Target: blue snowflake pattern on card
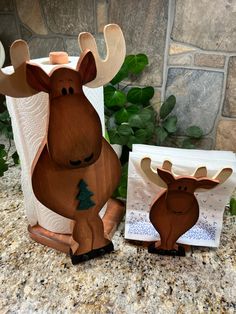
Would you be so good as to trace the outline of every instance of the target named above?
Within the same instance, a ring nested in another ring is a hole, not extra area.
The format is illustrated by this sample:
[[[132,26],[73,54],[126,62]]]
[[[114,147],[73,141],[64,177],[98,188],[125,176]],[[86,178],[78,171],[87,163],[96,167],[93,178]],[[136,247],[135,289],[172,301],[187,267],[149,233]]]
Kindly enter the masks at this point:
[[[204,240],[209,240],[214,241],[216,238],[216,233],[217,229],[215,225],[214,226],[210,224],[205,221],[199,221],[195,226],[186,232],[183,236],[185,239]]]
[[[130,234],[142,235],[154,237],[158,237],[158,233],[150,222],[147,214],[145,213],[130,212],[128,218],[127,216],[128,232]],[[200,220],[196,225],[185,233],[181,238],[184,239],[193,240],[191,239],[198,240],[211,241],[215,241],[216,237],[217,227],[216,229],[216,224],[213,225],[209,223],[205,220]]]
[[[137,223],[129,224],[129,228],[128,231],[130,234],[143,235],[157,237],[158,235],[157,231],[155,229],[150,223],[144,222],[135,222]]]
[[[145,213],[138,212],[140,213],[134,212],[130,212],[128,218],[127,216],[128,232],[131,234],[141,235],[152,236],[157,237],[158,235],[157,231],[155,229],[152,224],[151,224],[147,215],[147,213],[143,212]]]

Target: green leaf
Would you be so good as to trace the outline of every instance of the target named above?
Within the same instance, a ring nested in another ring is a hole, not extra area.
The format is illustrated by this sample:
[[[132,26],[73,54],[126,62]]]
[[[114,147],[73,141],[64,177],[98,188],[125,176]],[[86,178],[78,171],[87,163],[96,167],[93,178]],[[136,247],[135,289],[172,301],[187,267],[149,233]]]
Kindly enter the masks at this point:
[[[155,124],[153,122],[149,122],[145,128],[145,129],[147,133],[147,140],[153,137],[154,132],[155,128]]]
[[[130,116],[139,112],[140,110],[140,106],[138,105],[133,104],[126,107],[126,108],[129,115]]]
[[[128,170],[128,163],[125,163],[122,167],[122,173],[120,182],[118,187],[115,193],[116,197],[118,196],[119,197],[126,198],[127,196],[127,186]]]
[[[9,122],[11,120],[10,117],[9,113],[7,109],[7,108],[1,113],[0,114],[0,120],[5,122]]]
[[[164,128],[162,127],[157,127],[156,131],[157,139],[157,145],[161,145],[165,140],[168,136],[168,134]]]
[[[108,143],[110,143],[110,140],[109,135],[107,129],[105,131],[105,138]]]
[[[128,139],[127,136],[122,136],[118,133],[117,129],[112,129],[108,131],[111,144],[116,144],[123,145],[127,144]]]
[[[165,119],[171,112],[174,108],[176,103],[176,99],[174,95],[172,95],[168,97],[162,105],[160,111],[160,117],[161,119]]]
[[[139,54],[135,55],[128,55],[125,60],[125,62],[127,65],[130,72],[134,74],[138,74],[142,72],[144,68],[148,65],[148,59],[146,55],[144,54]]]
[[[196,146],[192,143],[191,139],[185,139],[182,144],[182,148],[190,149],[194,149],[195,147]]]
[[[138,143],[143,144],[145,142],[147,135],[147,131],[144,129],[140,129],[136,131],[134,135],[135,135],[136,141],[138,141]]]
[[[135,114],[133,115],[129,118],[128,122],[131,127],[139,128],[143,128],[144,126],[144,124],[139,114]]]
[[[16,165],[20,163],[19,156],[16,150],[12,155],[13,156],[11,156],[15,165]]]
[[[186,134],[190,137],[198,139],[202,137],[203,136],[203,132],[201,128],[197,126],[192,126],[188,128],[187,127]]]
[[[123,79],[127,78],[129,73],[129,69],[127,64],[124,60],[124,62],[122,66],[118,72],[115,76],[111,81],[110,83],[113,85],[117,84],[123,80]]]
[[[117,106],[119,107],[123,107],[123,106],[126,102],[126,95],[122,92],[118,90],[114,87],[109,85],[109,86],[104,87],[104,100],[105,106],[109,107],[108,108]]]
[[[128,140],[127,145],[130,149],[132,149],[132,145],[135,144],[140,144],[140,139],[133,135],[131,135]]]
[[[139,106],[135,105],[131,105],[121,109],[115,113],[115,119],[116,123],[121,124],[125,122],[128,122],[128,119],[134,114],[138,113],[140,109]]]
[[[120,110],[115,113],[115,119],[116,123],[120,124],[128,121],[129,117],[129,115],[126,108],[121,108]]]
[[[130,102],[135,104],[138,103],[146,104],[154,95],[154,88],[150,86],[142,88],[136,87],[130,89],[127,95],[127,100]]]
[[[140,113],[139,115],[142,121],[145,123],[152,121],[154,121],[155,115],[154,111],[151,109],[144,108]]]
[[[163,123],[162,125],[168,133],[172,133],[176,132],[177,128],[177,117],[175,116],[169,116]]]
[[[0,145],[0,158],[3,158],[7,156],[7,154],[5,149],[5,145],[1,144]]]
[[[117,128],[117,130],[119,135],[124,136],[128,136],[134,133],[133,132],[133,131],[131,127],[127,124],[123,124],[121,125]]]
[[[230,211],[231,215],[236,215],[236,199],[232,197],[230,201]]]
[[[8,165],[5,159],[5,158],[7,155],[6,151],[5,150],[5,146],[2,144],[0,144],[0,177],[4,175],[4,172],[8,170]]]
[[[9,139],[13,139],[13,135],[12,131],[11,120],[9,113],[6,107],[5,106],[5,110],[1,113],[0,114],[0,133],[4,135],[5,137]]]
[[[4,171],[5,173],[8,169],[8,165],[4,159],[0,158],[0,176],[1,178],[4,174]]]

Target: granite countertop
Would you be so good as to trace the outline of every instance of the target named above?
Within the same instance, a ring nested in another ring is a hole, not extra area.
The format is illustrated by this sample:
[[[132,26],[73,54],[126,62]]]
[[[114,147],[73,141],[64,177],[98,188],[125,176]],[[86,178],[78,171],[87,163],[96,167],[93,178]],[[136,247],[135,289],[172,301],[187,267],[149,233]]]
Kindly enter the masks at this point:
[[[107,256],[76,266],[72,265],[69,257],[64,254],[38,244],[29,238],[27,232],[27,220],[24,211],[23,198],[20,186],[20,169],[15,167],[10,169],[4,177],[0,179],[0,248],[1,252],[0,263],[0,313],[131,313],[211,313],[236,313],[236,259],[235,255],[236,243],[236,219],[226,214],[224,218],[224,225],[219,249],[195,248],[190,256],[183,258],[162,257],[148,254],[145,248],[135,246],[124,240],[124,224],[121,224],[114,237],[115,252]]]

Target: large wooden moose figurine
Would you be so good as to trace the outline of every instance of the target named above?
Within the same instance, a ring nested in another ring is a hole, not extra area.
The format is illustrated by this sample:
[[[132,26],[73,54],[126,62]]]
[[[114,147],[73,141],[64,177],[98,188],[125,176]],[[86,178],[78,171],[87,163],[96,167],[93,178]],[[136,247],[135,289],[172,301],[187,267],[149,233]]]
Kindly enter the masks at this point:
[[[150,215],[150,220],[153,225],[160,235],[161,243],[156,242],[151,244],[148,249],[149,253],[154,253],[162,255],[185,256],[185,250],[183,246],[176,244],[178,238],[195,225],[199,217],[199,205],[194,193],[198,189],[211,189],[225,182],[232,172],[232,168],[225,168],[218,173],[214,178],[207,178],[207,169],[203,167],[198,168],[192,176],[175,176],[172,171],[172,165],[170,161],[164,161],[162,167],[158,167],[156,173],[151,167],[151,159],[147,157],[141,160],[141,167],[144,172],[150,181],[163,188],[157,196],[151,206]]]
[[[70,248],[72,263],[76,264],[112,251],[114,244],[104,236],[104,226],[99,214],[100,210],[112,195],[119,182],[121,172],[119,160],[112,148],[103,137],[100,120],[96,111],[83,93],[82,86],[96,87],[104,85],[112,79],[122,65],[125,55],[125,41],[121,30],[118,25],[111,24],[104,27],[104,34],[107,47],[107,57],[104,61],[100,59],[94,38],[90,33],[80,33],[79,40],[82,52],[78,62],[76,70],[63,66],[58,66],[48,75],[38,66],[27,62],[30,58],[27,44],[20,40],[13,44],[10,51],[12,63],[15,71],[12,75],[6,75],[0,71],[0,93],[15,97],[27,97],[42,91],[49,94],[49,118],[47,135],[37,154],[32,167],[32,184],[35,195],[40,202],[53,211],[75,221],[72,236],[73,240]]]

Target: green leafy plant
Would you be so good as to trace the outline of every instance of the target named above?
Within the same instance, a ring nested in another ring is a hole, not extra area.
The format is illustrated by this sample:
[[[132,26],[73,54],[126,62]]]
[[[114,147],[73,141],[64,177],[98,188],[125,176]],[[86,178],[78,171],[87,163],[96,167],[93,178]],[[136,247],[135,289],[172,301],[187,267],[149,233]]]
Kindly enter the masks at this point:
[[[176,99],[174,95],[169,96],[160,107],[159,113],[154,109],[151,100],[156,92],[152,86],[138,87],[130,87],[130,85],[124,81],[128,78],[133,83],[148,65],[148,57],[144,54],[138,54],[136,55],[130,55],[126,56],[125,60],[119,72],[104,89],[105,114],[106,118],[107,138],[109,138],[111,144],[118,144],[123,145],[123,151],[122,158],[125,151],[130,150],[133,144],[168,145],[177,146],[175,136],[177,130],[178,118],[173,113],[176,103]],[[191,126],[186,131],[186,137],[182,142],[180,146],[186,148],[194,148],[196,141],[202,137],[203,133],[199,127],[195,126]],[[120,159],[123,165],[122,179],[115,195],[125,198],[127,187],[127,165],[128,155],[126,152],[125,157]]]
[[[236,215],[236,200],[233,196],[230,201],[229,212],[230,210],[231,215]]]
[[[0,177],[4,175],[4,173],[8,170],[9,166],[19,164],[19,159],[18,155],[16,151],[11,155],[10,156],[10,151],[12,146],[13,136],[11,122],[11,121],[5,102],[3,105],[3,111],[0,115],[0,135],[7,140],[8,144],[7,146],[3,144],[0,144]]]

